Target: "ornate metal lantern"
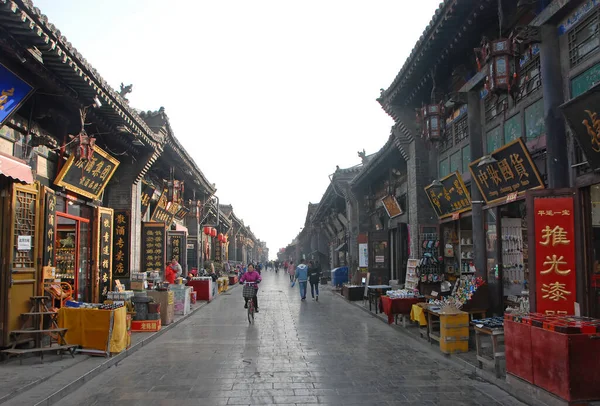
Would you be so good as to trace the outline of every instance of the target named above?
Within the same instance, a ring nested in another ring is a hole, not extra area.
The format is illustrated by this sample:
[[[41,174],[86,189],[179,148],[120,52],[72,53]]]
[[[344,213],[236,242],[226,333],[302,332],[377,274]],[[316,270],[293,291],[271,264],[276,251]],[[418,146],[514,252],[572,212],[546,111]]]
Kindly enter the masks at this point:
[[[417,110],[417,125],[420,130],[422,138],[429,141],[436,142],[440,141],[443,134],[443,130],[444,126],[443,123],[445,112],[445,106],[441,103],[436,104],[428,104]]]
[[[486,89],[492,93],[506,92],[513,94],[517,88],[518,70],[517,57],[517,50],[513,39],[505,38],[501,38],[490,42],[483,36],[481,47],[474,50],[477,56],[477,63],[480,70],[482,69],[482,64],[487,64],[486,71]]]

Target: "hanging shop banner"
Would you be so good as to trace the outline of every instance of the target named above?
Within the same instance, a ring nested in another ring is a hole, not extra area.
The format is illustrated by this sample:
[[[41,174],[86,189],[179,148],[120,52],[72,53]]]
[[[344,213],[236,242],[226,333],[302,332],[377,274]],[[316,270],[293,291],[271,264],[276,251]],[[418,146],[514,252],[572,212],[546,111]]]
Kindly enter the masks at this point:
[[[169,220],[167,224],[170,225],[173,221],[176,215],[179,211],[181,207],[180,203],[171,202],[168,204],[167,211],[169,212],[170,216]]]
[[[213,239],[215,242],[215,247],[214,260],[217,262],[221,262],[222,260],[222,248],[221,244],[217,239]]]
[[[366,243],[361,243],[357,245],[359,246],[359,267],[363,267],[364,268],[368,267],[368,244]]]
[[[174,258],[178,261],[184,271],[186,269],[187,261],[187,241],[185,232],[181,231],[167,231],[167,262]]]
[[[576,238],[574,214],[574,196],[563,197],[546,197],[534,196],[533,204],[534,212],[535,252],[535,270],[536,312],[548,314],[574,314],[574,307],[576,300],[576,269],[575,254]]]
[[[44,246],[42,262],[44,266],[54,266],[55,262],[55,249],[54,251],[55,244],[56,204],[56,195],[51,189],[45,188],[44,236]]]
[[[141,243],[142,249],[141,268],[142,272],[155,271],[162,272],[166,265],[166,260],[165,241],[166,233],[165,224],[161,222],[142,222],[142,239]]]
[[[600,85],[596,85],[581,95],[560,106],[579,146],[584,153],[589,165],[595,169],[600,169],[600,115]]]
[[[153,196],[156,189],[152,186],[144,182],[143,183],[142,187],[141,200],[141,217],[144,217],[150,205],[150,202]]]
[[[480,164],[481,158],[469,164],[469,169],[473,179],[487,204],[514,200],[528,190],[544,189],[544,184],[527,148],[522,139],[518,138],[493,152],[489,163]]]
[[[129,261],[130,255],[129,251],[130,231],[130,212],[125,210],[114,211],[114,224],[113,247],[114,256],[113,257],[113,279],[126,279],[130,278],[130,272]]]
[[[76,154],[72,154],[67,161],[56,178],[54,184],[83,196],[96,200],[98,199],[119,165],[119,161],[97,146],[94,146],[92,160],[87,160],[76,158]]]
[[[11,71],[1,64],[0,65],[0,126],[7,120],[10,115],[16,111],[33,91],[33,87],[28,84]]]
[[[175,215],[175,218],[179,220],[183,220],[185,217],[190,211],[191,210],[183,206],[181,206]]]
[[[108,291],[111,291],[112,277],[112,258],[113,218],[113,210],[108,208],[98,208],[97,237],[97,253],[96,260],[98,272],[97,275],[98,288],[96,297],[97,303],[102,303],[106,300]]]
[[[456,214],[471,210],[471,199],[468,191],[459,172],[452,173],[440,180],[441,185],[437,186],[431,185],[425,187],[425,191],[433,208],[440,219],[446,218]]]
[[[403,214],[403,212],[395,196],[391,195],[387,195],[389,196],[385,196],[382,200],[383,205],[389,217],[392,218],[399,216]]]
[[[165,189],[162,193],[151,216],[151,221],[156,222],[162,222],[168,225],[172,222],[168,221],[171,217],[171,213],[167,209],[167,190]]]

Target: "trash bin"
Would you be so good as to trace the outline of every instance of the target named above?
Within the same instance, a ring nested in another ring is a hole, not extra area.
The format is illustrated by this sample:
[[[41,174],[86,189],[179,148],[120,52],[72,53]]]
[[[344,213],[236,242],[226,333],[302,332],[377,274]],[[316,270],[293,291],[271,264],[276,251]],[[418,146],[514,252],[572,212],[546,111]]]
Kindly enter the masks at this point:
[[[346,266],[344,267],[340,267],[336,268],[331,271],[332,279],[332,285],[337,287],[341,287],[343,283],[349,282],[348,281],[348,267]]]

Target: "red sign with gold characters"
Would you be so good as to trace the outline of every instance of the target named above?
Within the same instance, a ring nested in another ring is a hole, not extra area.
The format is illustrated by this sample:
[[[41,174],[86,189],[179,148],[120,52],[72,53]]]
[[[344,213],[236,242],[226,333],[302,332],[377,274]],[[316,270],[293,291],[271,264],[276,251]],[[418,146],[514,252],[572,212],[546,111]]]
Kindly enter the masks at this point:
[[[576,262],[575,249],[576,239],[574,215],[574,197],[534,197],[534,212],[536,276],[536,312],[550,314],[574,314],[574,304],[576,300]]]

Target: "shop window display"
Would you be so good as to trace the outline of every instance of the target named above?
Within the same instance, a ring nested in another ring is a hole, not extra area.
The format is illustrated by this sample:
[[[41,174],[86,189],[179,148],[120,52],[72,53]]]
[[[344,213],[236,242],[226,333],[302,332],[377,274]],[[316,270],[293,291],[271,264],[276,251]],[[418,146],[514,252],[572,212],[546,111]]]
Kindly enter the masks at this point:
[[[528,290],[528,280],[529,276],[528,269],[527,224],[526,214],[525,201],[518,201],[501,207],[501,237],[502,279],[504,296],[512,297],[516,298],[523,295],[523,292]]]
[[[470,217],[465,217],[461,219],[442,225],[443,235],[443,241],[444,245],[443,250],[445,274],[448,281],[454,282],[462,275],[470,275],[475,274],[474,261],[472,222]]]

